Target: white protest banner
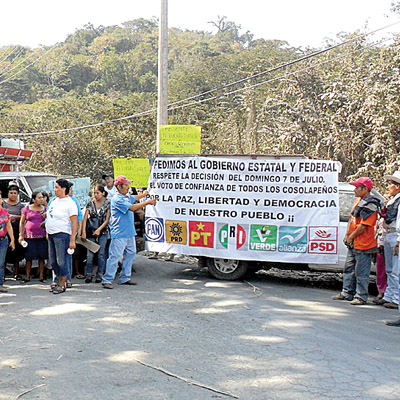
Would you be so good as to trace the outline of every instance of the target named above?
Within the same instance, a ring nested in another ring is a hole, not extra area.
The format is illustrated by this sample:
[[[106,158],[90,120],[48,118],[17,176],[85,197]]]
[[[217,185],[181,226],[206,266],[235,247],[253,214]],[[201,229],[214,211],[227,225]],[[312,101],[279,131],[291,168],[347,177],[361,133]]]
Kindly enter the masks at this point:
[[[153,251],[232,259],[295,262],[304,263],[338,263],[339,192],[338,187],[338,174],[341,164],[335,161],[311,160],[303,157],[233,156],[161,156],[155,159],[149,179],[150,196],[160,199],[155,207],[149,206],[146,210],[146,249]]]

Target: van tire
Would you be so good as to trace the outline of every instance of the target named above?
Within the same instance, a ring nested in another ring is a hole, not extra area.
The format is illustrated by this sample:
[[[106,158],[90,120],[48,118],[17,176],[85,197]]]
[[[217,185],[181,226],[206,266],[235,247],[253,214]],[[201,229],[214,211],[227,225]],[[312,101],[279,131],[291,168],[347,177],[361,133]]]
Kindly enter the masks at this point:
[[[207,258],[207,265],[209,273],[215,278],[222,280],[237,280],[243,277],[247,271],[248,265],[246,261],[238,260],[234,260],[218,258]]]

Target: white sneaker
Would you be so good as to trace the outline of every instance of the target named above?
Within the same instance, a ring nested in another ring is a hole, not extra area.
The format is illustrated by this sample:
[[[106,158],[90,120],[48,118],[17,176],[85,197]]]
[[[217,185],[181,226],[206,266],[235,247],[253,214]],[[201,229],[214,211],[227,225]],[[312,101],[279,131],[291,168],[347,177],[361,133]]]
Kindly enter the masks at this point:
[[[2,285],[0,285],[0,293],[7,293],[8,291],[9,290]]]

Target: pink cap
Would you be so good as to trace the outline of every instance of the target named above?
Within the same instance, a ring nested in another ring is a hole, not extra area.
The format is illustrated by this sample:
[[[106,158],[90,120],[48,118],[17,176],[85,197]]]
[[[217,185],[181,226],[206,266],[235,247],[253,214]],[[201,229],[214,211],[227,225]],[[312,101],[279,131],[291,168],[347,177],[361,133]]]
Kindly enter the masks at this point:
[[[123,184],[127,184],[128,185],[132,183],[133,182],[129,180],[124,176],[119,176],[115,179],[114,184],[116,186]]]
[[[357,187],[361,186],[365,186],[366,187],[370,190],[372,190],[373,186],[373,183],[371,179],[367,177],[360,177],[360,178],[353,182],[350,182],[350,184]]]

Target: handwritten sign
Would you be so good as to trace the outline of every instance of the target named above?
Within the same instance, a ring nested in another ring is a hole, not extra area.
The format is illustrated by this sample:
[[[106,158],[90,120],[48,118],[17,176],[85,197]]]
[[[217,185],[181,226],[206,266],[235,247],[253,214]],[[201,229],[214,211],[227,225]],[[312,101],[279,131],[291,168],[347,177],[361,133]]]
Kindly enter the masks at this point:
[[[200,154],[201,150],[201,126],[189,125],[160,125],[160,154]]]
[[[68,178],[68,181],[74,182],[73,189],[73,193],[74,197],[78,200],[81,209],[85,208],[90,200],[89,194],[90,192],[90,178],[87,177],[83,178]],[[51,198],[52,197],[56,196],[54,191],[56,180],[51,180],[48,185],[48,190],[51,194]]]
[[[129,186],[136,187],[147,187],[148,183],[148,179],[150,174],[149,160],[140,158],[128,159],[119,158],[113,160],[114,175],[116,177],[122,175],[126,177],[130,180],[132,180],[132,184]]]

